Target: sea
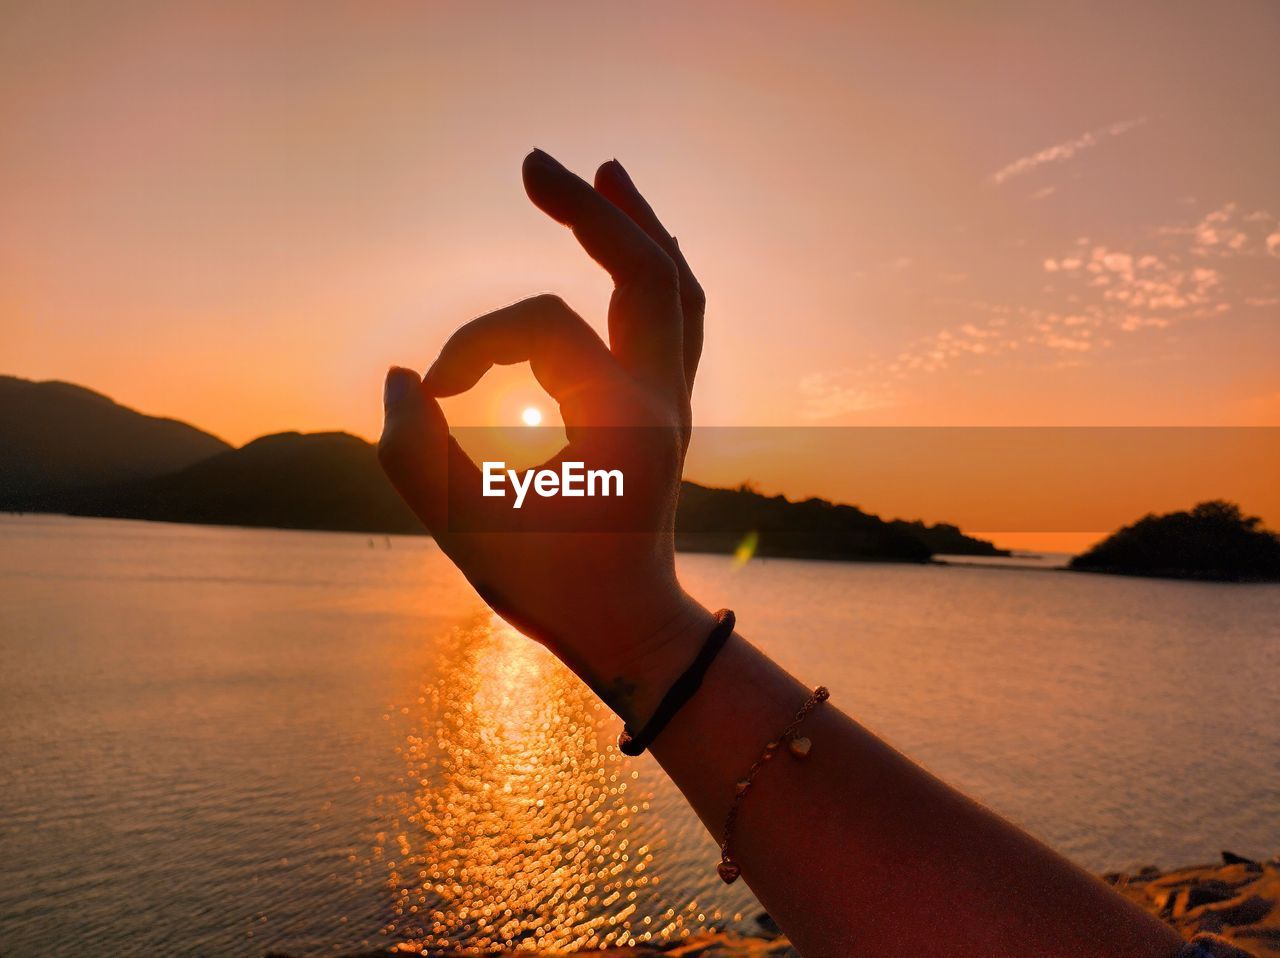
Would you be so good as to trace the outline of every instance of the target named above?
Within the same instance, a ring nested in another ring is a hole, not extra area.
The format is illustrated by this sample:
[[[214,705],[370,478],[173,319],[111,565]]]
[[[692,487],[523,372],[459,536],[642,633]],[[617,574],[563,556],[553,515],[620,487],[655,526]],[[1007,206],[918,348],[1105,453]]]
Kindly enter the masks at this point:
[[[717,846],[649,755],[628,759],[612,745],[619,722],[543,649],[495,619],[428,537],[262,530],[44,516],[0,516],[0,955],[350,955],[406,941],[424,949],[579,948],[677,939],[712,927],[754,932],[762,909],[742,882],[725,887],[716,876]],[[933,771],[1095,872],[1214,861],[1222,849],[1257,857],[1280,851],[1280,587],[1119,578],[1065,572],[1044,559],[920,566],[681,555],[678,570],[688,590],[710,606],[736,609],[740,631],[808,684],[829,686],[833,703]]]

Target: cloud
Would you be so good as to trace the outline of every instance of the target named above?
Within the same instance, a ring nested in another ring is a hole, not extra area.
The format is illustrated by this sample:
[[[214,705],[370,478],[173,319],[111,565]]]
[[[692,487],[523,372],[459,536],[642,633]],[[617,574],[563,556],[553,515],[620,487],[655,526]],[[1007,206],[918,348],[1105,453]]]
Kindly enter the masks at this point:
[[[1265,261],[1268,256],[1280,256],[1280,220],[1265,211],[1244,212],[1236,202],[1226,202],[1192,223],[1160,227],[1150,231],[1154,241],[1143,244],[1145,248],[1119,249],[1080,237],[1064,254],[1043,258],[1041,266],[1051,283],[1044,290],[1060,304],[1059,310],[1046,309],[1036,324],[1044,345],[1052,349],[1073,348],[1059,338],[1064,327],[1081,325],[1071,316],[1084,316],[1106,344],[1108,334],[1168,328],[1182,322],[1218,318],[1238,307],[1268,308],[1279,304]]]
[[[1087,318],[1095,328],[1115,328],[1127,333],[1146,328],[1165,328],[1177,320],[1212,316],[1230,308],[1222,272],[1194,260],[1193,248],[1180,252],[1126,251],[1078,240],[1075,249],[1060,258],[1047,258],[1042,268],[1061,284],[1065,282],[1072,313]],[[1079,326],[1071,315],[1061,316],[1048,310],[1044,321],[1050,325]],[[1050,345],[1061,349],[1061,342]]]
[[[1044,164],[1066,161],[1081,152],[1097,145],[1105,139],[1122,135],[1146,122],[1145,116],[1113,123],[1085,133],[1073,139],[1056,144],[1010,162],[989,177],[992,182],[999,185],[1014,177],[1025,174]],[[1041,198],[1050,194],[1039,191],[1034,198]]]
[[[1280,218],[1231,201],[1204,212],[1182,209],[1177,222],[1152,228],[1138,240],[1076,236],[1055,249],[1019,253],[1012,264],[1021,289],[1040,289],[1023,300],[996,300],[982,273],[968,275],[962,285],[944,283],[953,273],[938,273],[929,312],[943,317],[938,328],[900,343],[893,352],[869,357],[860,367],[806,377],[800,387],[809,404],[807,419],[827,419],[897,404],[897,396],[910,394],[906,383],[935,375],[977,375],[988,369],[1014,365],[1040,369],[1087,365],[1109,349],[1149,350],[1173,335],[1181,324],[1227,321],[1234,312],[1276,309],[1280,301],[1274,257],[1280,257]],[[1007,292],[1008,283],[995,288]]]
[[[803,377],[798,385],[806,403],[803,413],[806,419],[823,420],[892,406],[896,403],[883,387],[850,382],[854,374],[848,370],[816,372]]]
[[[1256,256],[1264,253],[1280,257],[1280,232],[1276,228],[1280,223],[1275,216],[1263,210],[1256,210],[1246,213],[1242,212],[1237,202],[1227,202],[1203,216],[1197,223],[1190,225],[1164,226],[1154,231],[1157,236],[1188,237],[1190,252],[1199,257],[1211,257]]]

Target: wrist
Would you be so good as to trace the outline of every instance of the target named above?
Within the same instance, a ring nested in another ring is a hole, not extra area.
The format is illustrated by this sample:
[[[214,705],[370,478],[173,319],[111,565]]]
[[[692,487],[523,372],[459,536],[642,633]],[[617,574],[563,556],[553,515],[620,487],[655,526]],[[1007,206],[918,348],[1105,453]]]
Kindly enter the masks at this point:
[[[656,603],[646,603],[647,611],[642,618],[643,624],[630,641],[615,647],[606,655],[600,656],[579,674],[612,710],[631,726],[641,725],[651,716],[672,684],[689,668],[717,621],[714,614],[678,588],[675,595]]]

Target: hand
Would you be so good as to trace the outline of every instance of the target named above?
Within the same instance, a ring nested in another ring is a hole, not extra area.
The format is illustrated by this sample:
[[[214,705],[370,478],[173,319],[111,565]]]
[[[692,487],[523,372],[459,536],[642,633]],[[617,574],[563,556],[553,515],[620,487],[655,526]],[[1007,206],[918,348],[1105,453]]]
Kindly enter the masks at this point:
[[[682,592],[675,577],[673,519],[690,427],[689,392],[701,346],[702,294],[675,244],[616,162],[600,167],[594,189],[537,151],[524,162],[525,187],[534,203],[567,226],[616,282],[609,313],[609,348],[555,296],[536,297],[473,321],[454,334],[425,378],[394,368],[386,381],[387,416],[379,454],[393,483],[485,599],[510,623],[548,645],[630,723],[645,720],[712,628],[713,616]],[[734,838],[734,858],[762,903],[806,955],[910,955],[941,950],[958,957],[1003,954],[1168,956],[1182,944],[1175,932],[986,809],[950,789],[830,705],[807,718],[804,732],[817,744],[802,764],[772,762],[768,785],[751,795]],[[569,446],[554,458],[625,471],[624,499],[528,499],[518,512],[509,500],[480,497],[481,474],[453,439],[436,398],[468,390],[492,364],[525,361],[560,406]],[[794,716],[809,690],[736,634],[699,690],[653,743],[653,754],[718,839],[743,773]],[[941,925],[938,901],[948,905]]]
[[[524,187],[534,204],[571,230],[588,254],[611,274],[615,285],[609,308],[609,346],[557,296],[540,295],[471,321],[453,334],[424,378],[401,367],[389,371],[385,392],[386,418],[378,455],[392,483],[484,599],[508,622],[546,645],[628,720],[645,719],[672,681],[689,664],[714,619],[679,588],[674,569],[674,515],[691,424],[690,393],[701,349],[705,297],[676,244],[616,160],[599,167],[594,188],[539,150],[523,162]],[[540,498],[530,494],[516,511],[510,498],[484,498],[481,472],[451,436],[437,399],[470,389],[492,365],[525,362],[559,406],[569,444],[542,469],[580,461],[589,469],[618,469],[624,476],[623,498]]]

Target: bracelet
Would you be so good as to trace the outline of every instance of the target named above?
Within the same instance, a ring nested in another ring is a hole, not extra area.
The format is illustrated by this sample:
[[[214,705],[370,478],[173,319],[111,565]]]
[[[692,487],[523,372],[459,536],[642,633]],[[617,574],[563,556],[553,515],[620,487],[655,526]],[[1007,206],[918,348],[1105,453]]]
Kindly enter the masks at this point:
[[[678,711],[696,694],[710,666],[734,631],[736,618],[732,610],[722,609],[715,614],[717,622],[692,664],[673,684],[660,702],[654,714],[638,733],[632,734],[624,727],[618,738],[618,747],[623,754],[630,756],[639,756],[649,747]]]
[[[821,686],[814,690],[792,721],[775,740],[768,742],[746,776],[735,783],[735,795],[726,819],[720,845],[721,859],[717,867],[719,877],[727,884],[731,884],[740,876],[740,867],[730,852],[730,843],[741,803],[751,788],[757,774],[766,762],[772,758],[781,743],[786,743],[792,755],[798,759],[805,759],[810,753],[812,744],[809,738],[795,735],[802,722],[815,707],[830,698],[828,688]]]

